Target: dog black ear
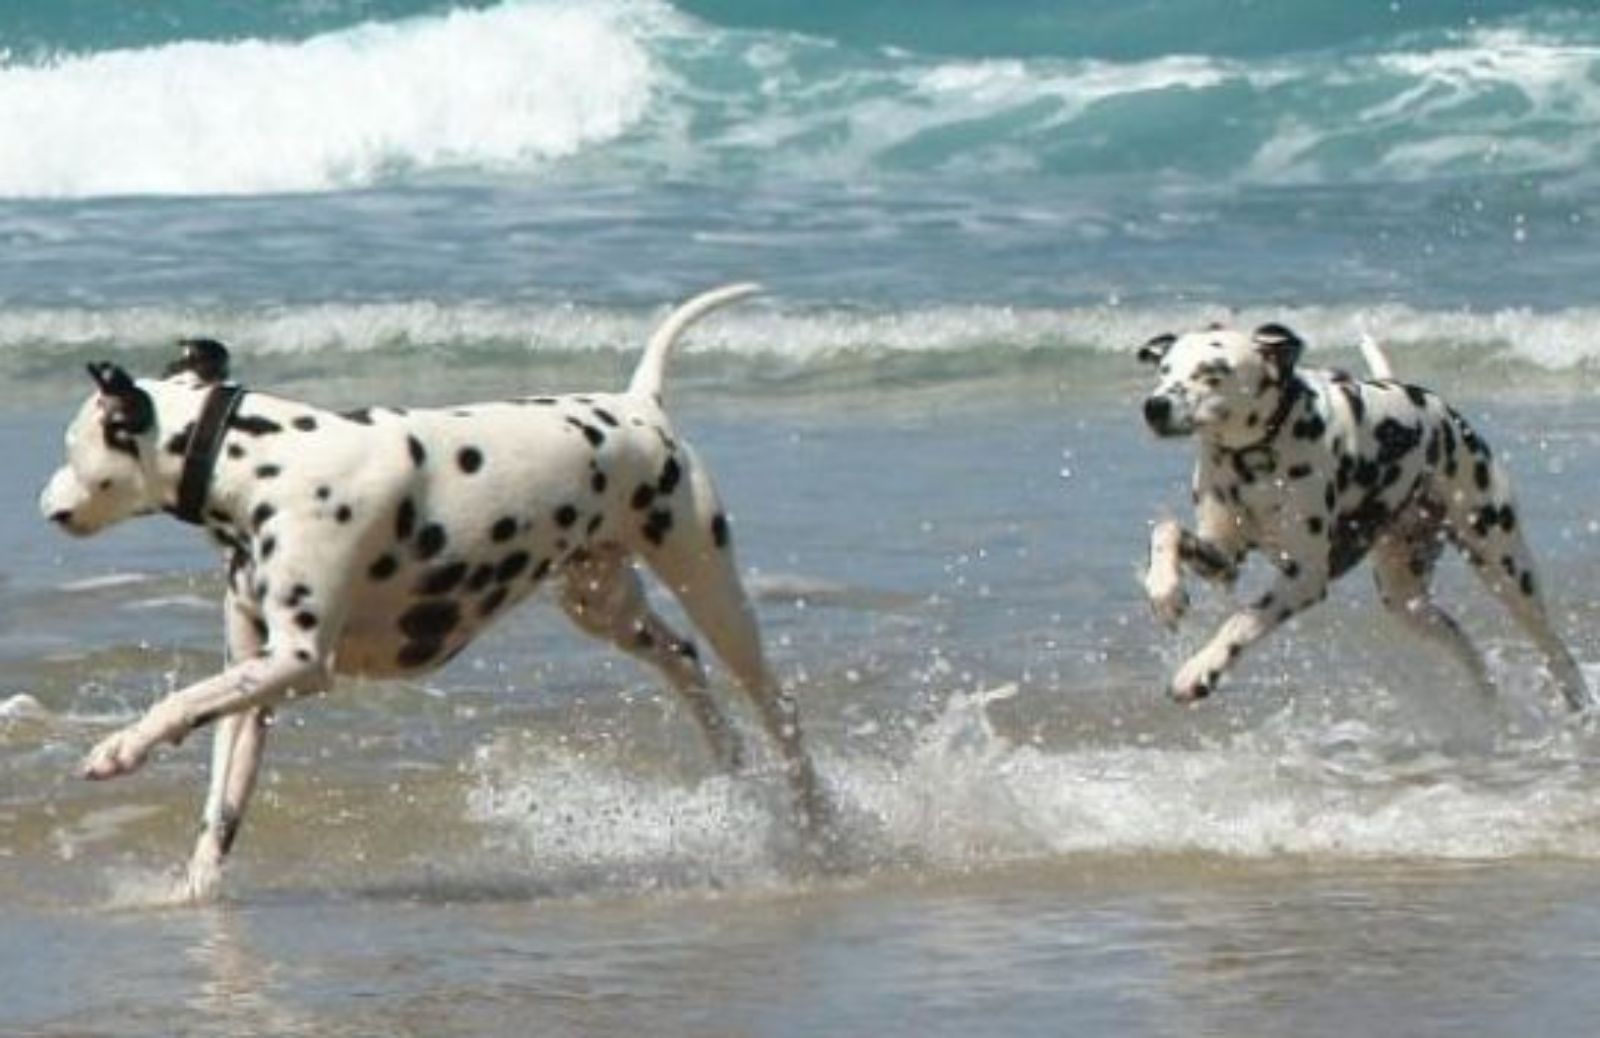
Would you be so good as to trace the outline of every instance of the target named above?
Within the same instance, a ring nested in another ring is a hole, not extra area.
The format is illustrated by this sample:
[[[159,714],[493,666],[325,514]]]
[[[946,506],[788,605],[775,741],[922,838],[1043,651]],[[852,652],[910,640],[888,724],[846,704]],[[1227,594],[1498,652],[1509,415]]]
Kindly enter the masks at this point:
[[[1287,371],[1293,368],[1298,362],[1304,349],[1304,343],[1297,334],[1285,326],[1273,323],[1260,326],[1254,331],[1253,340],[1260,353],[1282,371]]]
[[[87,370],[99,389],[102,410],[107,427],[137,435],[146,431],[154,424],[154,405],[148,393],[138,387],[132,377],[121,366],[108,362],[92,362],[87,365]]]
[[[194,374],[202,384],[208,385],[223,381],[228,377],[230,356],[227,348],[219,341],[203,338],[179,340],[180,356],[168,365],[163,374],[164,379],[182,373],[189,372]]]
[[[1140,347],[1136,356],[1141,363],[1150,364],[1159,364],[1176,341],[1176,336],[1170,332],[1152,338]]]

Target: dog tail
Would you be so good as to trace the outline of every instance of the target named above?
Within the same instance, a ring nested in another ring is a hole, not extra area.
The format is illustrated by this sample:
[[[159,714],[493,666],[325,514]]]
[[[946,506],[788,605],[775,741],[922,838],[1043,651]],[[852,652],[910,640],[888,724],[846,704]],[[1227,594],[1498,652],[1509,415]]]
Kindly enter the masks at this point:
[[[628,393],[636,395],[659,396],[663,385],[666,358],[673,345],[692,324],[716,308],[760,292],[761,286],[754,283],[738,283],[724,286],[701,293],[675,308],[652,334],[628,387]]]
[[[1376,340],[1369,333],[1362,333],[1359,345],[1362,354],[1372,379],[1385,380],[1394,378],[1392,367],[1386,354]]]

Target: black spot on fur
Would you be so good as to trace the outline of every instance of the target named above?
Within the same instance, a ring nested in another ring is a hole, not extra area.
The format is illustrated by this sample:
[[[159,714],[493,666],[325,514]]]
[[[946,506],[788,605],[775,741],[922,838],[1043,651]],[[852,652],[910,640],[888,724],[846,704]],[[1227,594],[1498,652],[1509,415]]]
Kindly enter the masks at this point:
[[[186,453],[193,435],[195,424],[191,421],[170,438],[165,445],[166,452],[170,454],[180,456]]]
[[[1389,510],[1380,500],[1369,498],[1356,508],[1339,516],[1330,534],[1329,543],[1329,561],[1330,575],[1335,578],[1342,575],[1359,562],[1370,548],[1377,535],[1392,517]]]
[[[409,540],[415,530],[416,524],[416,508],[414,503],[410,498],[406,498],[400,504],[397,512],[395,529],[397,538],[402,541]]]
[[[568,529],[577,521],[578,511],[573,505],[565,504],[554,511],[554,520],[561,529]]]
[[[492,581],[496,571],[496,566],[486,563],[478,566],[467,580],[466,586],[469,591],[475,592],[482,591]]]
[[[370,408],[362,408],[345,412],[341,416],[349,421],[359,424],[365,425],[369,425],[373,424],[372,416]]]
[[[675,456],[669,456],[664,465],[658,481],[657,490],[663,496],[668,496],[673,493],[681,479],[681,468]]]
[[[341,524],[348,523],[353,517],[353,511],[349,505],[340,505],[335,512],[335,521]]]
[[[407,441],[409,454],[415,467],[421,468],[425,463],[427,455],[424,445],[414,436],[408,435]]]
[[[650,512],[642,531],[645,538],[655,545],[660,546],[663,542],[672,525],[673,519],[671,511],[664,509],[655,509]]]
[[[1374,434],[1379,446],[1378,463],[1389,464],[1397,461],[1413,450],[1421,440],[1421,426],[1407,425],[1391,417],[1378,422]]]
[[[434,569],[425,574],[417,586],[418,593],[424,595],[443,595],[453,590],[462,582],[467,572],[467,563],[458,561]]]
[[[270,503],[262,502],[251,513],[252,528],[258,531],[269,521],[274,517],[276,510]]]
[[[460,622],[460,609],[455,601],[447,599],[435,599],[415,604],[400,617],[398,624],[400,631],[414,642],[441,643]]]
[[[1291,430],[1293,435],[1297,439],[1311,441],[1319,440],[1324,434],[1326,430],[1326,424],[1320,415],[1313,413],[1302,418],[1295,423]]]
[[[606,474],[600,471],[595,471],[591,478],[591,489],[594,494],[602,494],[607,490],[608,480]]]
[[[474,474],[481,469],[483,462],[483,456],[481,451],[473,447],[467,447],[460,450],[457,455],[457,464],[465,474]]]
[[[246,416],[235,414],[229,420],[228,424],[230,428],[251,436],[261,436],[282,433],[282,426],[276,422],[263,416]]]
[[[530,555],[524,551],[517,551],[505,557],[496,568],[495,577],[498,582],[505,583],[513,579],[525,570],[530,563]]]
[[[619,424],[616,418],[608,411],[599,407],[593,407],[592,412],[599,421],[612,428],[616,428]]]
[[[649,508],[654,501],[656,494],[656,488],[648,484],[640,484],[633,494],[630,502],[633,509],[642,510]]]
[[[317,430],[318,424],[313,416],[307,415],[302,415],[293,419],[291,423],[295,429],[308,432]]]
[[[1531,572],[1524,571],[1520,580],[1520,589],[1525,596],[1532,597],[1535,593],[1535,582]]]
[[[259,546],[258,555],[259,559],[264,562],[270,558],[275,551],[276,545],[276,538],[269,536],[261,541]]]
[[[436,557],[444,548],[447,542],[447,536],[443,527],[435,523],[431,523],[424,526],[417,536],[417,554],[420,559],[427,560]]]
[[[260,480],[272,479],[281,474],[281,470],[280,466],[273,464],[264,464],[256,467],[254,471],[255,477]]]
[[[718,548],[725,548],[729,542],[730,536],[730,530],[728,521],[725,515],[718,512],[711,520],[711,532],[714,543]]]
[[[497,543],[502,543],[514,537],[518,528],[517,519],[507,516],[497,520],[492,527],[490,533],[491,539]]]
[[[318,619],[316,615],[309,611],[298,611],[294,617],[294,622],[296,626],[303,630],[310,630],[315,629],[318,624]]]
[[[246,452],[240,444],[229,443],[226,448],[227,457],[233,460],[239,460],[245,457]]]

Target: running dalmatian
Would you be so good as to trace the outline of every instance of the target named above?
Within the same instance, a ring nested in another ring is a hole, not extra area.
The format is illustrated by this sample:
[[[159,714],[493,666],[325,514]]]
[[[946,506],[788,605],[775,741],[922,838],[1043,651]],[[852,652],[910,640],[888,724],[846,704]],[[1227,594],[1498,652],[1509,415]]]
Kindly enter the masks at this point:
[[[1584,709],[1590,700],[1581,672],[1549,622],[1529,548],[1523,538],[1507,472],[1461,416],[1432,392],[1391,379],[1386,358],[1369,339],[1362,347],[1376,378],[1361,382],[1342,372],[1300,368],[1303,341],[1288,328],[1269,323],[1249,335],[1217,326],[1184,335],[1161,335],[1144,344],[1137,357],[1159,370],[1159,383],[1143,404],[1144,421],[1160,437],[1196,436],[1200,450],[1193,486],[1198,528],[1192,532],[1171,519],[1154,526],[1145,589],[1158,618],[1174,627],[1188,607],[1180,570],[1184,565],[1213,582],[1233,583],[1248,552],[1261,549],[1278,571],[1276,582],[1256,601],[1227,620],[1209,643],[1182,666],[1169,688],[1174,699],[1189,702],[1209,695],[1241,652],[1290,618],[1325,598],[1329,584],[1370,554],[1382,604],[1412,631],[1447,648],[1483,690],[1493,690],[1483,659],[1459,626],[1430,596],[1430,579],[1447,540],[1463,552],[1485,584],[1539,647],[1569,708]]]
[[[272,708],[290,695],[326,689],[334,675],[412,678],[443,666],[488,625],[545,582],[560,581],[560,606],[580,628],[655,667],[685,699],[722,767],[736,770],[745,761],[741,741],[710,694],[696,647],[669,628],[647,603],[633,560],[640,559],[666,584],[753,701],[782,758],[800,826],[810,846],[825,822],[826,803],[803,743],[795,705],[767,667],[753,611],[737,576],[727,518],[704,465],[674,431],[661,403],[664,363],[673,344],[700,316],[758,290],[754,285],[732,285],[700,295],[675,310],[653,334],[626,392],[572,396],[532,396],[447,409],[375,408],[338,414],[240,387],[227,380],[228,351],[210,340],[192,340],[161,379],[135,379],[112,363],[89,365],[97,388],[66,431],[66,461],[41,494],[42,515],[71,535],[88,536],[126,518],[163,511],[205,529],[227,557],[226,669],[160,700],[139,720],[102,741],[85,760],[85,777],[104,780],[136,770],[154,749],[215,721],[211,782],[187,883],[193,899],[212,897],[254,788]]]

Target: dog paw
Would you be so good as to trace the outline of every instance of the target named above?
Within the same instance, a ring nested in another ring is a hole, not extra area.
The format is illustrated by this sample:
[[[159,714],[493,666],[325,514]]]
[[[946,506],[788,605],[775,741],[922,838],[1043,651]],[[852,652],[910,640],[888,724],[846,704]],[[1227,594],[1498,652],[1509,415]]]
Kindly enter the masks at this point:
[[[135,728],[126,728],[103,740],[90,752],[82,767],[83,777],[92,780],[105,780],[132,772],[144,763],[150,748],[150,742],[142,737]]]
[[[1209,697],[1215,689],[1220,678],[1219,672],[1204,665],[1191,662],[1179,671],[1168,690],[1172,699],[1180,703],[1192,703]]]

